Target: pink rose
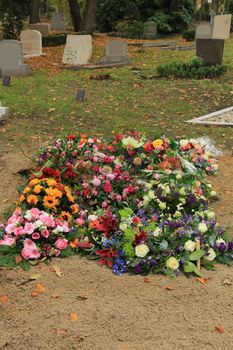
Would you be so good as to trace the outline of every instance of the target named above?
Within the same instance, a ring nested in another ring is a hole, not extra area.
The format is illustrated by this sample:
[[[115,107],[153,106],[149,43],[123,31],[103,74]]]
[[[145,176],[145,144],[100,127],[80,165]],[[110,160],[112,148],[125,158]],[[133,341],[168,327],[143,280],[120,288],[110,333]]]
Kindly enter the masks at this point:
[[[37,232],[35,232],[31,235],[32,239],[36,240],[40,238],[40,234]]]
[[[101,182],[96,176],[92,181],[93,186],[96,187],[97,187],[101,185]]]
[[[17,227],[14,229],[14,232],[15,236],[19,236],[24,234],[24,228],[21,226]]]
[[[35,243],[29,239],[25,239],[24,244],[24,248],[22,250],[21,255],[22,255],[24,259],[28,260],[29,259],[38,259],[40,256],[41,255]]]
[[[46,229],[41,232],[41,236],[45,237],[43,238],[48,238],[49,236],[49,231]]]
[[[66,249],[68,244],[66,239],[62,238],[58,238],[56,242],[55,243],[55,247],[58,249],[62,250]]]

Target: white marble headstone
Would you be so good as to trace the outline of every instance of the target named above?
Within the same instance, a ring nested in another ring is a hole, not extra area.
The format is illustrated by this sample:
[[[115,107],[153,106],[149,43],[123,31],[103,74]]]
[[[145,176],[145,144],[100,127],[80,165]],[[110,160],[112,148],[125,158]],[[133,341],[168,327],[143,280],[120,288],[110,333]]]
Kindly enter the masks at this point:
[[[76,65],[80,65],[87,64],[91,57],[92,53],[92,37],[89,35],[67,35],[66,43],[62,61],[65,64]]]
[[[0,67],[2,76],[14,76],[29,75],[30,73],[30,67],[26,64],[24,64],[22,48],[22,46],[20,42],[15,40],[4,40],[0,41]]]
[[[23,54],[27,56],[38,56],[42,55],[42,36],[40,32],[35,30],[30,30],[30,29],[21,32],[20,37],[21,45],[22,43]]]

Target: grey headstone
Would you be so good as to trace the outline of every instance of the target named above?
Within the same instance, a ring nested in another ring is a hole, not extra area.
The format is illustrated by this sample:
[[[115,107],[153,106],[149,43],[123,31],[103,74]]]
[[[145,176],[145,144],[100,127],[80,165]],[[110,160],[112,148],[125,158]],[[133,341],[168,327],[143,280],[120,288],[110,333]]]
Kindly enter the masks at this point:
[[[66,26],[61,13],[57,11],[58,12],[53,13],[52,18],[51,30],[56,31],[64,31],[66,30]]]
[[[4,40],[0,41],[0,67],[2,75],[3,76],[25,76],[30,74],[30,67],[26,64],[24,64],[22,48],[22,46],[20,42],[15,40]]]
[[[102,63],[129,63],[129,58],[128,60],[127,53],[128,47],[127,43],[117,40],[113,40],[107,43],[106,52],[106,56],[102,59]]]
[[[78,90],[76,93],[76,100],[80,102],[84,101],[85,99],[85,90]]]
[[[157,35],[157,23],[156,23],[153,21],[148,21],[144,23],[144,27],[143,32],[144,37],[153,37]]]
[[[196,56],[201,57],[207,65],[212,65],[221,64],[223,59],[224,45],[224,40],[222,39],[197,39],[196,42]]]
[[[37,23],[35,24],[31,24],[29,25],[29,29],[35,30],[40,32],[42,35],[42,37],[45,37],[49,35],[50,33],[50,24],[48,23]]]
[[[11,77],[9,76],[3,76],[2,78],[2,82],[4,86],[9,86],[10,85]]]

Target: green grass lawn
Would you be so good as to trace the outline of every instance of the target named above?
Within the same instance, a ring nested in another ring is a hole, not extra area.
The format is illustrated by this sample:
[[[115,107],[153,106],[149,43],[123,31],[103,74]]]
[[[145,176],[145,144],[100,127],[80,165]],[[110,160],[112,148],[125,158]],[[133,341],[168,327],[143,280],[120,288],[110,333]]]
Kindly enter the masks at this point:
[[[62,134],[69,133],[83,132],[108,137],[112,131],[121,131],[135,128],[150,135],[165,134],[169,137],[181,138],[186,137],[196,137],[207,135],[214,139],[220,147],[233,147],[233,133],[231,127],[211,127],[185,124],[184,121],[217,110],[231,106],[233,101],[233,38],[227,41],[225,48],[224,61],[229,67],[225,76],[212,80],[182,80],[166,79],[144,80],[132,71],[132,67],[140,68],[144,74],[152,74],[156,72],[156,65],[174,60],[185,61],[194,57],[195,51],[182,51],[178,52],[153,48],[146,48],[143,52],[137,48],[129,47],[129,53],[133,62],[132,66],[105,70],[85,71],[74,71],[60,70],[57,75],[50,75],[44,72],[34,70],[31,77],[12,78],[11,88],[0,86],[0,102],[11,109],[5,125],[0,126],[0,151],[23,147],[29,152],[38,147],[41,142],[48,142]],[[90,76],[109,72],[112,79],[104,81],[90,80]],[[79,89],[86,89],[86,101],[78,103],[75,99],[75,92]],[[97,58],[103,55],[103,48],[95,47],[94,57]]]

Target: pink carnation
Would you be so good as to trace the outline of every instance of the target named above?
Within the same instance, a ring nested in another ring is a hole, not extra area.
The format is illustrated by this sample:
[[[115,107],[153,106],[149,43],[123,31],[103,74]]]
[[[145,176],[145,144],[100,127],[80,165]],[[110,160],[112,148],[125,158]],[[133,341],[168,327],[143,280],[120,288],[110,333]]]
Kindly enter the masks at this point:
[[[24,227],[24,233],[28,235],[30,235],[34,232],[35,226],[31,223],[29,223],[27,222]]]
[[[15,242],[15,238],[13,238],[9,236],[5,235],[1,241],[0,239],[0,245],[12,246]]]
[[[58,238],[56,242],[55,243],[55,247],[58,249],[62,250],[66,249],[66,248],[68,244],[66,239],[62,238]]]
[[[25,239],[24,243],[24,247],[21,253],[24,259],[28,260],[29,259],[38,259],[40,257],[40,253],[35,243],[33,242],[29,239]]]
[[[5,229],[5,232],[8,233],[12,233],[13,232],[15,228],[15,224],[11,223],[7,225]]]
[[[49,231],[46,229],[41,232],[41,236],[45,237],[43,238],[48,238],[49,236]]]
[[[54,219],[50,216],[42,215],[41,214],[40,219],[42,222],[42,223],[48,227],[54,227],[55,225]]]
[[[20,236],[24,234],[24,228],[21,226],[19,226],[15,228],[14,231],[15,236]]]
[[[96,187],[97,187],[101,185],[101,182],[96,176],[92,181],[93,186]]]
[[[36,208],[32,208],[30,211],[33,221],[34,220],[38,219],[40,214],[40,210]]]

